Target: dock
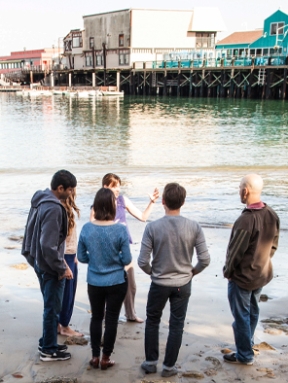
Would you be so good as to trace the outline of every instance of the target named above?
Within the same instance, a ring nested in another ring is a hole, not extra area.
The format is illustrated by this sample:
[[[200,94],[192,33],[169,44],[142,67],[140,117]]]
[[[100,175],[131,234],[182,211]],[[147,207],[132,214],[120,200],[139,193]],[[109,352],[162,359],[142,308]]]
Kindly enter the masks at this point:
[[[272,99],[287,100],[287,73],[288,65],[281,60],[274,60],[273,65],[269,61],[262,59],[255,60],[246,58],[235,60],[198,60],[135,62],[131,68],[110,68],[104,69],[103,67],[79,70],[67,69],[57,69],[47,73],[35,72],[38,81],[52,74],[55,86],[91,87],[108,86],[115,86],[127,95],[147,95],[188,97],[225,98]],[[28,84],[33,75],[33,69],[26,72],[22,70]]]

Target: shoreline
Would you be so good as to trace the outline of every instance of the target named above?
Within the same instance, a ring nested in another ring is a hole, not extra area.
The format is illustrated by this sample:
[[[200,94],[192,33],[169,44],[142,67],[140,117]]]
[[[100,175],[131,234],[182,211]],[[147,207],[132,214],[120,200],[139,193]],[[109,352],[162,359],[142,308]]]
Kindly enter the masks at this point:
[[[284,323],[272,323],[275,327],[260,321],[275,318],[285,321],[288,316],[287,311],[288,296],[286,292],[287,274],[286,252],[288,241],[283,232],[280,233],[279,247],[274,257],[274,278],[261,292],[269,297],[268,301],[260,303],[260,318],[255,334],[255,344],[266,342],[276,350],[260,350],[260,355],[255,357],[255,362],[253,366],[234,365],[223,362],[222,350],[226,348],[234,350],[234,342],[231,324],[233,320],[227,298],[227,281],[221,276],[230,230],[217,228],[203,228],[211,257],[211,264],[192,280],[192,292],[186,318],[182,344],[177,364],[181,372],[176,376],[163,380],[160,375],[166,342],[168,325],[168,307],[165,308],[160,328],[160,354],[157,374],[145,375],[140,366],[144,358],[144,334],[145,324],[119,322],[117,339],[112,357],[117,362],[114,367],[105,371],[91,369],[88,364],[91,357],[90,345],[76,345],[68,346],[73,358],[63,362],[41,362],[37,351],[38,339],[42,330],[42,299],[37,278],[32,268],[26,264],[25,259],[20,253],[20,243],[12,243],[14,249],[4,249],[8,241],[1,247],[0,294],[1,330],[0,347],[0,382],[11,383],[20,379],[21,383],[44,382],[75,382],[82,383],[133,382],[196,382],[234,382],[235,380],[248,381],[254,380],[266,383],[274,378],[281,383],[287,382],[288,360],[288,338],[283,330],[288,326]],[[150,278],[138,268],[137,261],[144,226],[133,222],[129,227],[136,244],[131,245],[131,252],[133,257],[137,287],[136,302],[136,311],[140,317],[145,318],[145,310]],[[86,265],[79,264],[78,287],[73,315],[71,320],[72,328],[83,332],[89,342],[89,326],[90,318],[86,279]],[[58,342],[63,344],[65,337],[59,336]],[[120,319],[124,316],[122,308]]]

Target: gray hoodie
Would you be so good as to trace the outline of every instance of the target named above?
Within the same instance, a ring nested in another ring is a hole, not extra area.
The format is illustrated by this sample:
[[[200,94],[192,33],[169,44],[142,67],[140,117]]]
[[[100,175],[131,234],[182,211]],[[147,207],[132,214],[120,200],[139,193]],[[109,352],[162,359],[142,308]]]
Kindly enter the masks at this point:
[[[23,240],[22,249],[22,253],[31,265],[31,259],[34,259],[40,269],[54,275],[62,276],[66,269],[66,265],[64,261],[64,253],[65,241],[67,234],[67,214],[64,207],[49,188],[43,191],[37,191],[32,198],[31,202],[31,206],[28,217]]]

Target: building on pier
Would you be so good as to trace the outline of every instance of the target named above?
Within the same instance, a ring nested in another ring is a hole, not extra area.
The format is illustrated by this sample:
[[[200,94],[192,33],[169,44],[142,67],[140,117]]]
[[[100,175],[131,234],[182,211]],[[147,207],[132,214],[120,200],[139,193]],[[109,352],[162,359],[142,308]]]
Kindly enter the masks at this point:
[[[200,7],[192,10],[163,10],[141,9],[127,9],[104,13],[83,16],[85,34],[82,34],[83,44],[82,52],[67,51],[63,53],[69,57],[69,68],[73,69],[110,68],[131,68],[133,62],[140,61],[192,59],[197,58],[214,57],[217,33],[226,29],[224,22],[218,8]],[[82,31],[71,31],[70,34],[80,33]],[[72,38],[67,36],[67,40]]]
[[[217,43],[215,48],[217,57],[231,58],[232,57],[238,58],[249,57],[262,58],[262,64],[273,64],[274,61],[279,64],[283,64],[288,54],[288,14],[280,10],[278,10],[264,20],[263,30],[259,30],[243,32],[235,32],[225,38]]]

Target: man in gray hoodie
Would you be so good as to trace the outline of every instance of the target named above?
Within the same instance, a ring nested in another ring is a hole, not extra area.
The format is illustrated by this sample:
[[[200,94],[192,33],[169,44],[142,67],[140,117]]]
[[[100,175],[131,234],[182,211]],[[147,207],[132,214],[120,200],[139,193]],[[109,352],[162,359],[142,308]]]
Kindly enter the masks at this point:
[[[191,281],[193,276],[201,272],[210,262],[210,258],[202,229],[197,222],[181,216],[179,212],[185,201],[187,191],[177,183],[170,183],[165,186],[162,198],[162,202],[165,212],[164,217],[148,224],[143,235],[138,263],[139,267],[146,273],[151,275],[152,282],[150,288],[146,310],[145,345],[145,351],[146,359],[141,366],[146,373],[156,373],[159,354],[159,326],[163,310],[168,300],[170,301],[170,310],[169,331],[162,373],[163,378],[176,375],[178,371],[175,365],[181,345],[185,318],[191,292]],[[196,248],[198,262],[193,268],[192,264],[193,249]],[[152,261],[150,265],[151,251],[152,253]]]
[[[57,361],[70,359],[71,354],[66,352],[67,346],[57,344],[57,335],[58,317],[61,310],[63,293],[65,284],[65,279],[72,279],[73,275],[66,263],[64,259],[64,253],[65,241],[67,234],[67,213],[60,200],[66,199],[77,185],[77,181],[74,175],[66,170],[60,170],[54,174],[51,183],[51,189],[37,191],[32,198],[22,246],[22,254],[26,257],[28,262],[33,266],[39,280],[41,290],[44,302],[43,327],[43,334],[39,341],[39,345],[38,349],[41,361]]]

